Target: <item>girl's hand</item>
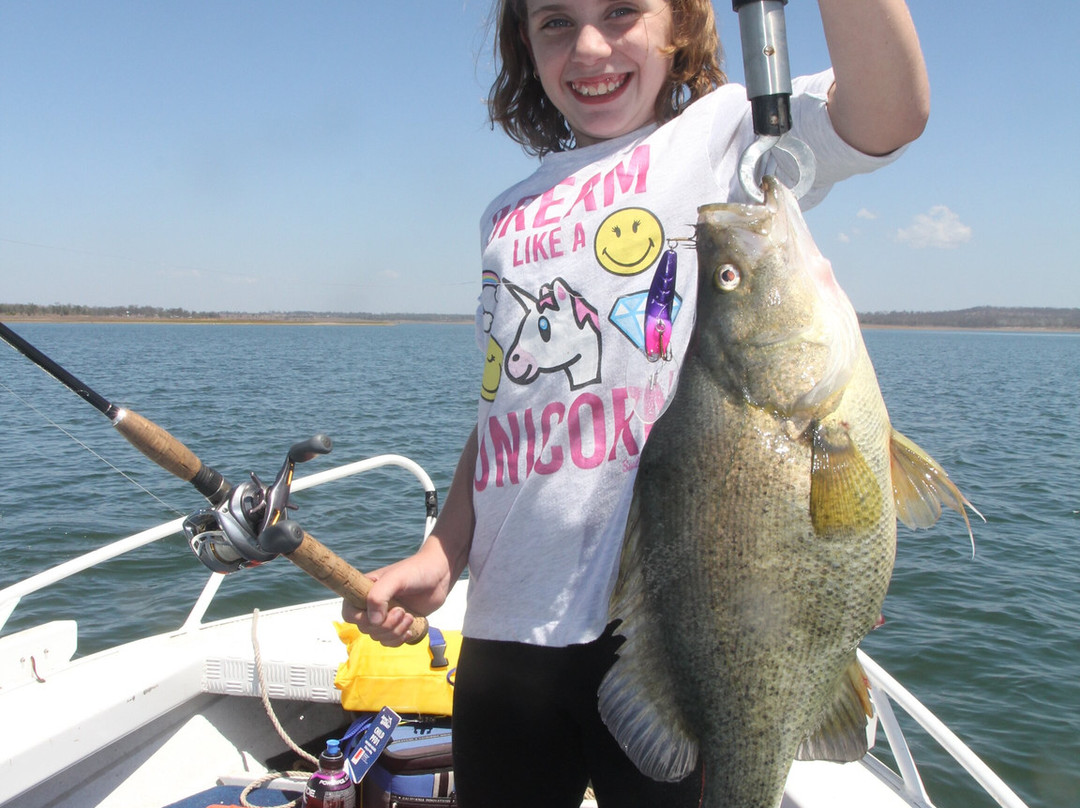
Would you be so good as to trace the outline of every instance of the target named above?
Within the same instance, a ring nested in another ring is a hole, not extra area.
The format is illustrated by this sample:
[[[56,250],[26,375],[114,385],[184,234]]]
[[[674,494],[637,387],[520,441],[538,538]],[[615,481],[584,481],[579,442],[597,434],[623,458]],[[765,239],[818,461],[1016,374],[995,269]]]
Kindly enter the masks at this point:
[[[359,610],[344,602],[341,615],[345,621],[355,623],[360,630],[385,645],[392,647],[402,645],[415,615],[427,616],[444,603],[452,587],[465,569],[474,527],[471,492],[473,471],[477,457],[477,433],[474,427],[460,457],[445,505],[434,529],[414,555],[375,571],[368,576],[374,583],[367,597],[367,609]],[[397,601],[401,606],[389,608],[390,599]]]
[[[359,629],[384,645],[394,647],[403,644],[415,616],[429,614],[444,603],[449,590],[439,566],[421,552],[394,564],[375,571],[368,576],[374,583],[367,597],[367,609],[358,609],[343,601],[342,618],[357,625]],[[390,608],[390,599],[396,600],[400,605]]]

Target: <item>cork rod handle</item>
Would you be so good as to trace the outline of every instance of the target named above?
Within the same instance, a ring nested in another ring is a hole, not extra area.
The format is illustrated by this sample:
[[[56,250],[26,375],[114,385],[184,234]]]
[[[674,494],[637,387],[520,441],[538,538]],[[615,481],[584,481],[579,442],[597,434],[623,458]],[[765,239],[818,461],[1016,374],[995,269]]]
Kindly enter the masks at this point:
[[[285,520],[264,530],[260,538],[262,546],[272,552],[279,552],[325,586],[339,595],[357,609],[366,609],[367,597],[373,583],[370,579],[293,522]],[[405,640],[410,644],[419,643],[427,635],[428,625],[426,618],[417,616],[414,620]],[[391,608],[401,605],[391,600]]]

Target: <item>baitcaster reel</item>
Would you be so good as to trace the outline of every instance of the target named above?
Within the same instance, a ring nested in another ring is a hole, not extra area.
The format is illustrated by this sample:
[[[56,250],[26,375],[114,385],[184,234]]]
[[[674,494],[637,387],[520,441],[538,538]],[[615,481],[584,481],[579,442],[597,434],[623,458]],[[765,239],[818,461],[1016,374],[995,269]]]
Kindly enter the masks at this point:
[[[292,446],[280,471],[272,484],[265,487],[253,472],[249,480],[233,488],[221,504],[196,511],[184,520],[183,529],[193,552],[206,567],[215,572],[228,573],[270,561],[279,554],[262,547],[260,538],[264,530],[284,519],[286,510],[291,507],[288,501],[295,465],[331,451],[332,443],[328,435],[319,434]]]

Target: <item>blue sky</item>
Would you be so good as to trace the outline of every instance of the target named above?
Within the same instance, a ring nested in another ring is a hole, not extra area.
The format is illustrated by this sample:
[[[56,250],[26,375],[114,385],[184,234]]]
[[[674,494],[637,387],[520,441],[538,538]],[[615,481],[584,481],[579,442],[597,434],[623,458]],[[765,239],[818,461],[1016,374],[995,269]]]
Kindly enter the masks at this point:
[[[47,0],[0,0],[0,302],[175,306],[193,310],[282,311],[286,310],[472,313],[479,287],[479,215],[492,196],[531,171],[534,161],[486,122],[484,102],[492,74],[487,0],[282,2],[229,0],[54,2]],[[1073,233],[1080,185],[1073,143],[1080,111],[1075,40],[1080,28],[1080,4],[1060,1],[1031,7],[992,0],[910,0],[930,71],[934,107],[927,131],[895,165],[841,184],[807,219],[858,311],[941,310],[981,305],[1080,306]],[[829,64],[816,2],[792,0],[786,12],[792,73],[814,72]],[[737,18],[726,1],[716,5],[730,78],[742,81]]]

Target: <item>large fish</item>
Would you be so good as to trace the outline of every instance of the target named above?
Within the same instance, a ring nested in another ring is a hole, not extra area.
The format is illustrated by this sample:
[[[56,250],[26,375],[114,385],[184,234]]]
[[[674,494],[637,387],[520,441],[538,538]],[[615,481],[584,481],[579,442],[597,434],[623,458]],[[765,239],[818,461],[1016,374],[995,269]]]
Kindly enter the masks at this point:
[[[926,452],[893,430],[853,310],[810,235],[793,196],[779,181],[766,177],[764,205],[718,204],[700,208],[697,234],[699,285],[695,332],[671,406],[654,426],[642,454],[610,613],[625,641],[600,690],[602,718],[641,770],[656,780],[681,779],[703,760],[706,807],[771,808],[779,804],[791,763],[796,757],[848,761],[866,754],[866,721],[872,710],[855,648],[878,620],[893,566],[897,517],[915,527],[934,523],[944,503],[964,514],[965,499]]]

